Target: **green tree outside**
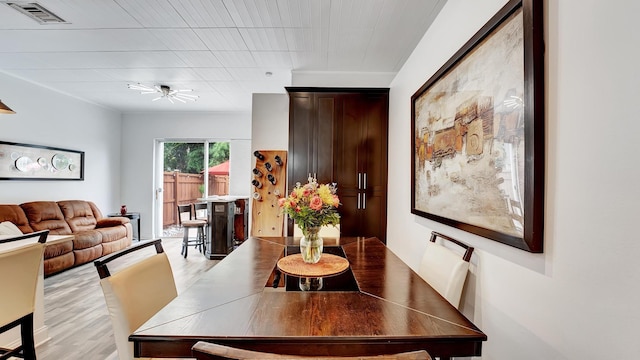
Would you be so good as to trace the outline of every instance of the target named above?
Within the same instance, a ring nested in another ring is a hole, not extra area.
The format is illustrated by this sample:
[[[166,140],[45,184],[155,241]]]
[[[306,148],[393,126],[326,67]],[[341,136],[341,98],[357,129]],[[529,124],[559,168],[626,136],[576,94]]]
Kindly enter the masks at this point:
[[[180,172],[198,174],[204,171],[203,161],[204,151],[204,143],[172,143],[166,142],[164,145],[164,167],[165,171],[172,171],[179,170]],[[214,166],[229,160],[229,142],[213,142],[209,144],[209,167]]]

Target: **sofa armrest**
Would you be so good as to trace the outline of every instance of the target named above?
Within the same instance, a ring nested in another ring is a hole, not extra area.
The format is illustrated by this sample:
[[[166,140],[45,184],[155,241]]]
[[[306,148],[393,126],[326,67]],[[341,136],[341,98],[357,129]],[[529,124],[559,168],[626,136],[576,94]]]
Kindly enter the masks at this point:
[[[107,218],[103,218],[97,221],[96,228],[103,228],[121,225],[123,225],[127,223],[130,223],[130,219],[125,217],[109,217]]]

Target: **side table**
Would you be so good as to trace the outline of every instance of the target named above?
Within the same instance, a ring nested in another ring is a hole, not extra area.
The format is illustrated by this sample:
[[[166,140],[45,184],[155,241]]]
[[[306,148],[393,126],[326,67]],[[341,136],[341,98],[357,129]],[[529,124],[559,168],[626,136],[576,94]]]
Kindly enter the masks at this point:
[[[139,240],[141,239],[140,232],[140,213],[138,212],[127,212],[127,213],[123,215],[120,213],[110,213],[109,212],[108,217],[126,217],[130,219],[132,223],[133,231],[133,240],[141,241]]]

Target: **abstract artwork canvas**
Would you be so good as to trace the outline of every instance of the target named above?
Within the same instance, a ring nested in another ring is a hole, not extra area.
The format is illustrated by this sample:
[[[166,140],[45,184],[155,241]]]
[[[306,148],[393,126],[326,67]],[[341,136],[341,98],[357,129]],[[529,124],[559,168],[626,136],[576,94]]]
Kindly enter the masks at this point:
[[[412,212],[416,214],[532,252],[542,252],[543,150],[543,118],[541,54],[535,54],[535,41],[541,41],[541,36],[525,25],[535,12],[530,1],[511,1],[493,18],[444,66],[412,96]]]

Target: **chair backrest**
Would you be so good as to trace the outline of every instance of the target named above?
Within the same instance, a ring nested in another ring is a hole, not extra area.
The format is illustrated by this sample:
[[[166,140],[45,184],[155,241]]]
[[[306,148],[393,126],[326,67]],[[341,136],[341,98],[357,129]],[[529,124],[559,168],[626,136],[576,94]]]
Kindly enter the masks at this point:
[[[207,203],[205,202],[201,202],[199,203],[195,203],[193,204],[195,219],[199,219],[206,220],[208,219],[208,210]]]
[[[181,225],[182,221],[187,220],[192,220],[193,216],[192,209],[192,204],[185,204],[183,205],[177,205],[177,210],[178,224]]]
[[[284,360],[288,359],[295,360],[310,359],[319,360],[418,360],[430,360],[432,359],[426,351],[422,350],[385,355],[369,356],[349,356],[345,357],[333,356],[300,356],[260,352],[246,350],[212,343],[200,342],[196,343],[192,348],[192,354],[198,360],[210,360],[214,359],[221,360],[258,360],[277,359]]]
[[[36,289],[44,252],[45,242],[49,231],[45,230],[2,240],[1,242],[4,243],[37,238],[37,242],[18,245],[7,250],[0,252],[0,281],[2,292],[0,299],[0,326],[3,326],[34,312],[35,306]]]
[[[171,267],[167,256],[162,247],[160,238],[139,243],[120,251],[99,259],[94,262],[99,274],[101,284],[107,305],[114,333],[118,355],[121,360],[133,360],[133,346],[128,340],[128,336],[178,295]],[[112,275],[107,267],[108,263],[120,257],[153,245],[156,248],[156,253],[121,269],[116,273]]]
[[[427,248],[422,258],[418,273],[427,282],[448,301],[457,308],[459,305],[462,292],[469,267],[469,261],[472,255],[474,248],[448,236],[436,232],[432,232],[430,240],[427,244]],[[437,237],[455,244],[465,249],[464,255],[460,255],[441,244],[436,243]]]
[[[324,237],[330,238],[339,238],[340,236],[340,224],[334,225],[336,226],[330,225],[320,227],[319,236],[326,238]],[[294,225],[294,232],[293,236],[296,237],[302,237],[303,235],[302,230],[296,225]]]

